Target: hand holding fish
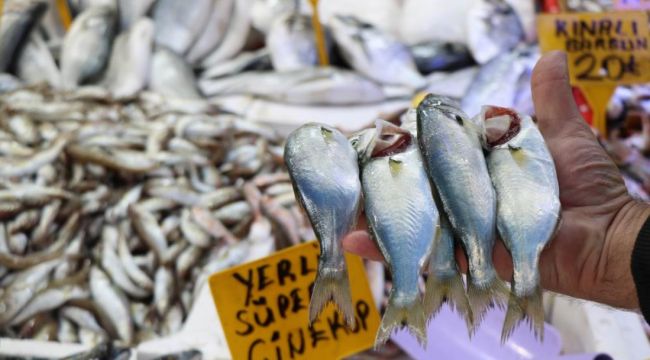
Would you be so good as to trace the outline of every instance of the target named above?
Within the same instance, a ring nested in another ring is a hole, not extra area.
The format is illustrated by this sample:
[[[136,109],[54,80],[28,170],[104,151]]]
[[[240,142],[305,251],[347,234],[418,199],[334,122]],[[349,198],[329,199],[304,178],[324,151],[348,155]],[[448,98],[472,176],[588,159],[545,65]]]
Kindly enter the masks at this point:
[[[562,209],[560,225],[556,235],[543,251],[539,262],[541,285],[545,289],[622,308],[638,308],[639,304],[630,266],[631,255],[639,231],[650,214],[650,206],[635,201],[628,193],[617,167],[598,143],[588,125],[583,121],[572,96],[565,53],[553,52],[542,57],[534,69],[532,80],[532,91],[539,128],[553,157],[558,176]],[[360,230],[351,233],[342,240],[344,249],[372,260],[382,261],[383,257],[365,230]],[[495,267],[501,278],[511,281],[513,272],[512,260],[502,241],[497,241],[493,255]],[[467,272],[467,261],[462,250],[457,247],[456,256],[462,271]],[[360,216],[359,228],[365,229],[364,216]]]

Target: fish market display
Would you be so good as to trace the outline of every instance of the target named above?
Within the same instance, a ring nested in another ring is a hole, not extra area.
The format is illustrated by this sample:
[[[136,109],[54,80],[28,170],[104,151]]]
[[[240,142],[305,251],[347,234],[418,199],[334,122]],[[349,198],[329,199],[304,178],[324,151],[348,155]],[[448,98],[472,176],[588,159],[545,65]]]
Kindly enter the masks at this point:
[[[496,107],[486,107],[481,114],[481,120],[485,122],[488,145],[490,149],[487,158],[488,169],[497,195],[497,227],[501,238],[512,255],[514,269],[512,285],[512,294],[508,306],[502,337],[503,342],[509,336],[520,319],[528,319],[536,335],[541,339],[543,335],[543,313],[541,292],[537,266],[540,254],[555,232],[560,214],[559,186],[553,160],[541,134],[531,118],[527,116],[522,116],[509,109]]]
[[[285,148],[285,159],[297,197],[307,213],[321,248],[317,275],[313,288],[309,310],[310,319],[312,323],[328,302],[333,301],[341,311],[348,326],[353,328],[355,323],[354,312],[350,292],[347,267],[341,244],[342,237],[354,229],[361,200],[361,187],[357,162],[357,154],[345,136],[335,129],[324,125],[314,124],[307,124],[296,130],[288,137]]]
[[[476,326],[491,302],[503,303],[507,302],[508,292],[503,282],[498,277],[492,263],[492,251],[496,238],[496,196],[489,177],[482,149],[480,128],[449,99],[428,95],[418,106],[417,120],[418,124],[418,139],[429,175],[441,199],[442,205],[454,232],[461,242],[468,257],[468,295]]]
[[[376,347],[386,342],[395,328],[405,325],[424,347],[426,343],[426,318],[422,305],[423,300],[418,285],[421,272],[430,255],[437,226],[438,212],[434,202],[430,185],[416,141],[409,132],[386,124],[379,123],[374,136],[367,148],[360,164],[366,216],[369,228],[392,273],[393,286],[389,295],[388,304],[380,325],[375,342]],[[388,136],[393,136],[393,141],[382,140]]]
[[[83,87],[71,92],[61,92],[42,87],[28,87],[0,95],[0,296],[0,336],[99,344],[112,340],[128,347],[153,338],[178,332],[201,286],[213,272],[269,254],[273,250],[313,238],[295,200],[287,174],[283,169],[281,140],[272,130],[225,113],[204,100],[185,100],[143,91],[127,102],[116,101],[103,88]]]
[[[363,22],[355,17],[338,15],[334,17],[331,22],[332,33],[345,59],[358,72],[380,83],[390,85],[401,85],[417,89],[425,86],[425,80],[417,71],[412,55],[407,47],[388,34],[384,33],[371,25]]]

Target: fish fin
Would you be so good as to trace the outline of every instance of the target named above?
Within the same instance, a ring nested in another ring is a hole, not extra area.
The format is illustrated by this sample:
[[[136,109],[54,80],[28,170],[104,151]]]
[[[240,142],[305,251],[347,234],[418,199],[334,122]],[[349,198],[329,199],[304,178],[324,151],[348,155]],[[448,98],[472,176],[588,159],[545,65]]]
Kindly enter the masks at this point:
[[[490,281],[486,284],[478,286],[473,282],[470,274],[468,272],[468,277],[467,294],[473,316],[473,326],[470,332],[470,336],[474,334],[476,330],[482,321],[484,316],[488,309],[494,307],[495,304],[501,308],[508,302],[510,292],[505,283],[500,279],[495,274]]]
[[[309,320],[310,326],[319,315],[327,304],[331,302],[336,306],[343,316],[347,326],[351,329],[355,329],[355,318],[353,309],[347,268],[334,270],[330,269],[321,269],[319,265],[319,270],[316,277],[313,288],[309,308]]]
[[[449,304],[451,308],[458,312],[465,320],[468,330],[473,328],[473,316],[467,296],[465,292],[465,288],[461,274],[457,273],[450,277],[441,278],[436,276],[430,272],[425,285],[424,308],[427,319],[435,316],[445,302]]]
[[[503,344],[508,340],[518,323],[523,320],[527,321],[536,338],[541,342],[544,334],[544,315],[541,288],[538,285],[531,294],[518,299],[512,292],[509,300],[508,307],[502,331],[501,342]]]
[[[391,291],[388,301],[388,305],[382,318],[381,323],[377,331],[374,348],[377,349],[387,342],[394,330],[405,326],[409,331],[417,340],[422,347],[426,347],[427,337],[426,319],[423,306],[419,297],[415,297],[412,301],[405,302],[401,300],[399,304],[396,300],[395,291]]]

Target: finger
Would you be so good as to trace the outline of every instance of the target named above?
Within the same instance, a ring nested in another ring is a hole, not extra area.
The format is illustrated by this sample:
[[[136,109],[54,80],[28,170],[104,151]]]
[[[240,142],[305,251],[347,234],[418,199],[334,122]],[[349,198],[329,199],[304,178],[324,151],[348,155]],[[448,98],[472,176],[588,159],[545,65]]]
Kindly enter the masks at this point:
[[[354,231],[346,236],[343,240],[342,243],[344,250],[370,260],[379,261],[384,261],[383,257],[375,244],[369,236],[367,232],[363,231]]]
[[[569,133],[575,135],[575,131],[589,132],[588,126],[583,120],[574,99],[569,79],[566,52],[554,51],[546,54],[539,59],[532,73],[531,85],[532,95],[539,127],[545,137],[560,137]]]

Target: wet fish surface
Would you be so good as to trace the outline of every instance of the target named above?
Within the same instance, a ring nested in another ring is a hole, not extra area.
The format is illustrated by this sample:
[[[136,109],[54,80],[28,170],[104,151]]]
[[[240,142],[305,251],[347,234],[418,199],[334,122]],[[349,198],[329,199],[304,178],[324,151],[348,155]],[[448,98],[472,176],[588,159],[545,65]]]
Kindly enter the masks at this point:
[[[357,155],[345,136],[335,129],[326,125],[311,123],[298,128],[288,137],[285,147],[285,162],[290,174],[296,196],[307,213],[320,245],[320,251],[318,270],[312,293],[309,309],[310,322],[314,321],[328,302],[332,301],[339,308],[348,326],[354,327],[355,320],[350,291],[347,267],[341,243],[342,237],[354,228],[361,200],[361,187],[357,162]]]
[[[488,128],[488,144],[490,148],[487,158],[488,169],[497,195],[497,228],[504,243],[512,255],[514,271],[511,286],[512,294],[509,302],[502,334],[502,342],[505,342],[520,321],[527,320],[539,339],[543,339],[544,319],[538,265],[540,253],[555,233],[560,217],[559,185],[553,159],[537,126],[530,117],[519,114],[510,109],[486,105],[480,116]]]

